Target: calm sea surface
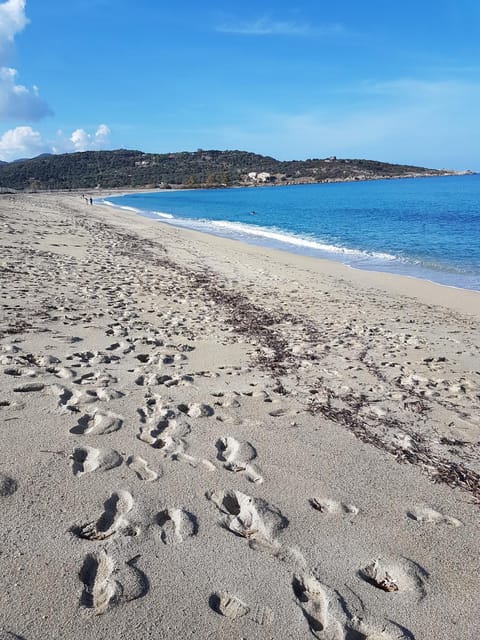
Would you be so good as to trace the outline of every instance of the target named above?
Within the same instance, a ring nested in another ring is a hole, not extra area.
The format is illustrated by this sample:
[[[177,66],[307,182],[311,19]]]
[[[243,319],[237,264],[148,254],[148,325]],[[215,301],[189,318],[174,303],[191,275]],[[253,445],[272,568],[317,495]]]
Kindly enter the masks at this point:
[[[96,202],[131,209],[164,223],[189,228],[262,246],[282,249],[287,251],[336,260],[356,268],[402,274],[462,288],[480,290],[480,175],[275,187],[180,191],[134,194],[100,199]]]

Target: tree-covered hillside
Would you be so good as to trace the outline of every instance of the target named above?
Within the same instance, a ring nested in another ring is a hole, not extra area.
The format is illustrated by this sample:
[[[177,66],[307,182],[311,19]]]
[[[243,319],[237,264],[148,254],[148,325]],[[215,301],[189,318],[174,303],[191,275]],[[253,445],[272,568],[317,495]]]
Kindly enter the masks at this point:
[[[411,175],[441,175],[448,172],[409,166],[391,164],[367,160],[313,159],[302,161],[279,161],[271,157],[240,151],[199,150],[195,152],[182,152],[166,154],[146,154],[142,151],[123,150],[95,151],[58,155],[47,155],[0,165],[0,187],[21,190],[117,188],[154,187],[167,185],[210,186],[249,184],[261,182],[282,183],[314,182],[401,177]],[[259,178],[247,175],[251,173],[261,174]]]

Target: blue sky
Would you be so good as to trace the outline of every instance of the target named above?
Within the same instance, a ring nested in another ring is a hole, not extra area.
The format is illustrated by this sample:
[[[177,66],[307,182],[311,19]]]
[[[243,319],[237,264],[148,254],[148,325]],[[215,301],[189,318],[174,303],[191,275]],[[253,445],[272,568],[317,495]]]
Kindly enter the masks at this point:
[[[244,149],[285,159],[329,156],[366,158],[439,167],[480,169],[480,2],[476,0],[405,0],[401,2],[345,0],[339,4],[320,0],[291,3],[284,0],[234,3],[184,0],[180,3],[149,0],[9,0],[0,2],[0,159],[8,160],[45,152],[124,147],[159,152],[205,148]]]

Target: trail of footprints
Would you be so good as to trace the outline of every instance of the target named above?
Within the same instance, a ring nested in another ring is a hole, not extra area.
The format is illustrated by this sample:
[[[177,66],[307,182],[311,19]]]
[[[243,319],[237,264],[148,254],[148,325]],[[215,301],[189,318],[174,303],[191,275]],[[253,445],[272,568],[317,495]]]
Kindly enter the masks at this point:
[[[282,543],[278,538],[290,522],[280,509],[259,498],[237,491],[207,491],[206,497],[222,515],[221,526],[256,550],[270,554],[290,568],[292,593],[312,635],[323,640],[341,640],[345,637],[368,640],[390,640],[410,637],[390,622],[378,629],[363,616],[342,611],[334,594],[307,568],[301,552]],[[78,576],[82,584],[81,604],[97,615],[103,614],[113,607],[142,597],[149,592],[149,577],[136,565],[138,556],[125,562],[116,560],[105,547],[119,536],[134,537],[142,535],[144,528],[152,529],[160,544],[167,546],[181,544],[198,533],[199,526],[196,516],[181,507],[168,507],[157,513],[153,522],[137,524],[133,518],[134,498],[128,490],[117,490],[105,502],[97,520],[70,528],[71,534],[96,547],[86,554]],[[69,366],[63,366],[58,357],[24,354],[17,345],[1,345],[0,363],[6,366],[4,374],[18,379],[46,377],[70,382],[72,387],[35,380],[18,384],[12,389],[15,394],[38,393],[46,390],[55,397],[58,410],[78,415],[77,422],[70,430],[71,434],[83,437],[112,435],[126,426],[124,417],[102,406],[121,397],[123,393],[111,387],[118,381],[111,373],[102,371],[101,366],[135,353],[136,346],[125,326],[114,323],[106,333],[119,340],[106,347],[106,352],[75,351],[69,358]],[[185,462],[195,467],[201,465],[212,472],[218,467],[209,460],[197,458],[188,453],[188,436],[191,431],[190,420],[209,419],[216,411],[206,403],[164,404],[160,395],[153,394],[151,389],[192,386],[193,376],[175,373],[174,368],[187,360],[186,354],[165,352],[162,340],[153,337],[142,339],[153,351],[131,355],[138,362],[133,371],[135,385],[146,388],[144,407],[138,410],[140,425],[136,438],[160,452],[165,460]],[[411,592],[419,599],[425,595],[428,573],[409,559],[379,559],[358,570],[359,579],[386,593],[398,591]],[[138,479],[150,484],[163,476],[161,466],[152,468],[147,460],[138,454],[125,457],[112,448],[95,448],[86,444],[75,447],[69,458],[73,474],[79,478],[87,473],[108,471],[125,463]],[[258,485],[264,482],[263,473],[256,464],[257,452],[252,443],[227,435],[219,438],[215,444],[217,459],[225,471],[243,476],[248,482]],[[245,617],[259,625],[272,625],[275,613],[267,606],[245,604],[242,599],[228,592],[213,592],[208,603],[215,613],[234,621]],[[358,517],[362,512],[354,505],[316,496],[307,501],[321,518]],[[420,525],[463,526],[459,520],[424,506],[415,506],[405,515]],[[214,393],[215,404],[226,410],[239,407],[239,394]],[[16,480],[0,474],[0,499],[9,499],[17,489]],[[101,369],[80,374],[80,369],[93,366]],[[83,409],[90,405],[96,405],[90,412]],[[282,409],[269,413],[280,416]]]

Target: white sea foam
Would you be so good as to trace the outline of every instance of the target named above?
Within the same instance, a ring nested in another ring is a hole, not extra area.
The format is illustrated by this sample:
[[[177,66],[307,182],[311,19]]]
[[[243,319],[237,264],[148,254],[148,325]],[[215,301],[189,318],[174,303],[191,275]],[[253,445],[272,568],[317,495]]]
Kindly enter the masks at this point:
[[[119,205],[111,202],[107,200],[101,200],[97,202],[102,205],[110,206],[110,207],[128,211],[141,214],[143,212],[139,209],[132,207]]]
[[[150,212],[161,218],[170,219],[174,219],[174,217],[172,214],[156,211],[154,211]]]
[[[330,244],[324,243],[316,239],[284,231],[274,227],[266,227],[231,221],[184,218],[177,218],[173,215],[166,212],[141,210],[133,207],[123,206],[106,200],[102,200],[98,203],[112,207],[141,214],[150,213],[166,221],[172,221],[171,224],[203,231],[225,235],[233,238],[252,237],[273,241],[273,242],[326,253],[343,255],[359,258],[367,258],[385,261],[400,260],[397,256],[381,252],[371,252]]]
[[[398,259],[396,256],[386,253],[365,251],[324,243],[316,239],[291,233],[272,227],[264,227],[237,222],[223,221],[215,221],[203,219],[175,219],[174,224],[193,228],[206,231],[221,233],[237,238],[239,237],[250,236],[273,241],[277,243],[292,245],[300,248],[309,249],[321,252],[340,254],[355,257],[372,258],[384,261],[390,261]]]

